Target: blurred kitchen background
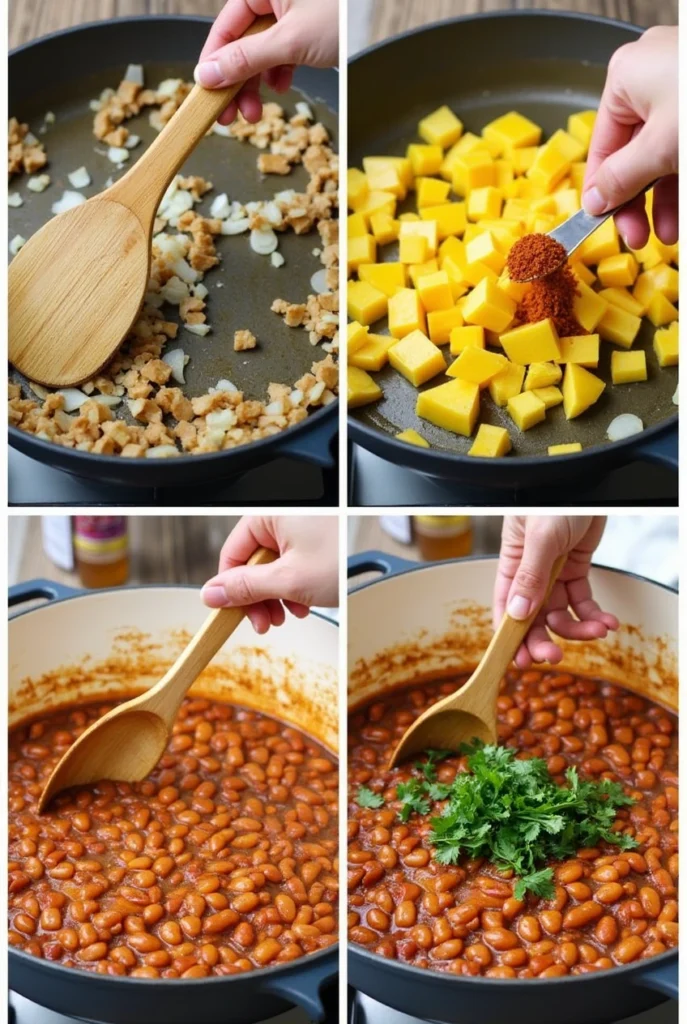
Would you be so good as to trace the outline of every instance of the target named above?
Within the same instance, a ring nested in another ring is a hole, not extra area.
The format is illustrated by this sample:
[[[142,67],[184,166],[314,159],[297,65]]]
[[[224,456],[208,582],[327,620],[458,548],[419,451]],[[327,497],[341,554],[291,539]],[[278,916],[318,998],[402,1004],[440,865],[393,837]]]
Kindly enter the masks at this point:
[[[374,550],[416,561],[498,554],[503,520],[501,516],[482,515],[464,516],[349,516],[348,525],[348,554]],[[677,587],[679,570],[678,519],[676,515],[657,513],[645,516],[610,516],[600,545],[594,557],[594,563],[632,572],[668,586]],[[368,576],[356,576],[355,586],[367,580]]]
[[[371,44],[429,23],[456,17],[498,10],[526,10],[531,9],[572,11],[623,20],[645,27],[657,24],[677,24],[679,0],[421,0],[348,0],[349,18],[348,41],[348,54],[352,55]]]

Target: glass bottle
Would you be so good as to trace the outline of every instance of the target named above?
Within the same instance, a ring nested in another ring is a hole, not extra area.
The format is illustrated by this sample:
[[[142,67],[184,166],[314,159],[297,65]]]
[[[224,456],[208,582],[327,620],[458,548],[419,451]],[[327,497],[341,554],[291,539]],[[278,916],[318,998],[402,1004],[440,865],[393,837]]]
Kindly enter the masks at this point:
[[[414,538],[423,559],[431,561],[465,557],[471,553],[473,544],[471,516],[413,516]]]
[[[73,516],[73,538],[76,568],[81,582],[86,588],[101,588],[117,586],[126,583],[129,573],[128,528],[127,516]]]

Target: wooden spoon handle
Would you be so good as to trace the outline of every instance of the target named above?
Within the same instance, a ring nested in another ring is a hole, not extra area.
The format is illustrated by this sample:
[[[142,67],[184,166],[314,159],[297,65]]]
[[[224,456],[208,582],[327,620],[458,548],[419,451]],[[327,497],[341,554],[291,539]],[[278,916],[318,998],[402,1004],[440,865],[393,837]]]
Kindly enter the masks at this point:
[[[171,728],[181,703],[189,688],[245,617],[245,607],[232,607],[213,610],[183,652],[161,680],[147,693],[146,707],[161,716]],[[246,563],[250,566],[272,563],[278,556],[276,552],[259,547]]]
[[[108,198],[121,202],[134,211],[143,223],[152,222],[160,202],[168,186],[187,158],[245,83],[241,82],[223,89],[209,90],[196,84],[182,104],[151,145],[123,177],[109,189]],[[251,35],[267,30],[277,22],[273,16],[263,16],[256,19],[243,35]]]

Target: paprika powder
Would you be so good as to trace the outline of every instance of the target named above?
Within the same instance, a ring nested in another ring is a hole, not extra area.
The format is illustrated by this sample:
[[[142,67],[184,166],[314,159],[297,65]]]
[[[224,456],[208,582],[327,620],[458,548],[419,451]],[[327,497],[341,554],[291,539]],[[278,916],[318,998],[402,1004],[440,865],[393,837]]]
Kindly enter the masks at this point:
[[[520,281],[534,279],[519,304],[516,313],[518,320],[523,323],[533,323],[549,318],[553,321],[559,337],[587,334],[575,318],[573,310],[574,299],[578,291],[576,277],[568,264],[566,250],[559,242],[547,235],[534,233],[525,236],[517,241],[510,250],[507,261],[508,272],[512,281]]]

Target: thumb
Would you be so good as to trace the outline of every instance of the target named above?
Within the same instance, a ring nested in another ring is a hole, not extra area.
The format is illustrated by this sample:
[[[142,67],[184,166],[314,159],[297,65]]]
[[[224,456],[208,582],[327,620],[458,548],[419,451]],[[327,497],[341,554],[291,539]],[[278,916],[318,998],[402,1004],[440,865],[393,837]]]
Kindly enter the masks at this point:
[[[247,606],[271,599],[288,599],[292,597],[291,588],[286,581],[278,560],[270,564],[251,566],[244,565],[233,567],[219,574],[207,582],[201,590],[201,599],[208,606],[214,608]]]
[[[507,611],[511,618],[521,621],[527,619],[544,601],[552,568],[556,559],[563,553],[559,539],[553,530],[543,529],[539,530],[527,530],[525,538],[522,557],[509,591],[507,603]]]
[[[195,81],[205,88],[214,89],[225,87],[242,82],[271,68],[281,65],[298,63],[297,44],[293,44],[284,18],[267,30],[251,35],[244,36],[224,46],[198,64],[194,72]]]
[[[597,169],[589,186],[582,197],[582,204],[586,213],[596,216],[623,204],[634,198],[654,180],[669,172],[668,168],[662,167],[658,154],[664,151],[664,147],[653,144],[651,140],[651,133],[648,125],[641,130],[624,146],[606,158]]]

